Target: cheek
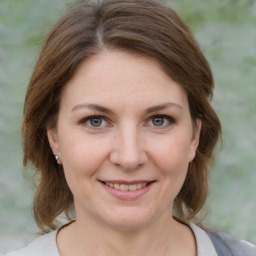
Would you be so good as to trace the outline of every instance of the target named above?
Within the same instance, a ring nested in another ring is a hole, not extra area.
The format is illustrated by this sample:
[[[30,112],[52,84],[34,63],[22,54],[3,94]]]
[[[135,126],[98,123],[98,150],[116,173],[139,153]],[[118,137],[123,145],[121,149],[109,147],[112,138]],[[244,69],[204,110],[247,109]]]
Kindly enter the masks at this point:
[[[94,174],[101,164],[106,155],[106,150],[101,145],[103,144],[98,144],[96,140],[92,141],[84,136],[73,136],[72,139],[65,139],[61,145],[61,154],[63,165],[67,178],[76,178],[78,179],[84,176],[85,177],[93,176]]]
[[[157,167],[161,175],[164,180],[164,186],[168,195],[171,193],[172,197],[175,197],[179,192],[183,184],[187,174],[189,159],[190,143],[189,145],[188,140],[184,140],[176,138],[172,139],[166,140],[161,143],[155,144],[154,151],[154,163]]]
[[[189,155],[188,144],[175,141],[169,141],[169,143],[162,143],[154,148],[154,163],[158,171],[161,176],[161,180],[163,181],[162,185],[162,189],[163,197],[165,197],[168,204],[172,203],[174,199],[178,194],[182,187],[184,183],[187,173],[189,161]]]
[[[187,140],[183,139],[185,138],[180,138],[180,140],[177,136],[176,138],[172,138],[168,140],[166,139],[162,141],[159,141],[159,143],[154,143],[153,151],[151,151],[152,158],[153,158],[156,163],[157,161],[157,165],[160,165],[169,172],[169,170],[173,170],[173,172],[181,170],[186,169],[190,161],[190,145]]]
[[[102,149],[94,143],[89,143],[84,141],[80,139],[81,140],[74,140],[69,143],[66,139],[65,144],[63,144],[61,148],[62,159],[64,171],[67,183],[76,201],[82,200],[88,201],[95,188],[93,185],[96,182],[97,178],[96,176],[97,172],[100,168],[105,155]]]

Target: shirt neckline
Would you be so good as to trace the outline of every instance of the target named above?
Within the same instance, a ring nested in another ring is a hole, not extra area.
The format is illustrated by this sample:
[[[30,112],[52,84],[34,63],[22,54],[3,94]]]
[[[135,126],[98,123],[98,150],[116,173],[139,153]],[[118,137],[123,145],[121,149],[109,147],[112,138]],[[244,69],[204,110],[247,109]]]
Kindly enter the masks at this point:
[[[191,222],[186,222],[188,223],[183,223],[185,224],[191,229],[195,237],[196,241],[197,252],[197,256],[206,256],[204,255],[211,256],[218,256],[214,247],[209,237],[205,231],[193,223]],[[68,224],[63,226],[49,234],[50,235],[53,237],[55,237],[54,241],[55,241],[53,248],[56,253],[56,256],[60,256],[60,255],[57,244],[57,235],[60,230],[64,227],[70,224],[69,222]]]
[[[188,222],[187,224],[191,229],[194,235],[196,240],[197,252],[197,256],[205,256],[203,255],[212,256],[218,256],[214,247],[209,237],[205,231],[193,223],[192,222]]]

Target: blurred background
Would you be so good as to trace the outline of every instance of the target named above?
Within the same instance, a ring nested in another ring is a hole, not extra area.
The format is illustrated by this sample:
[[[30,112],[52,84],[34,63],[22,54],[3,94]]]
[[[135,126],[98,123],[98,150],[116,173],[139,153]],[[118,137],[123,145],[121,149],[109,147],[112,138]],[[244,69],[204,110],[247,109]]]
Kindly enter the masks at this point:
[[[163,2],[174,9],[185,21],[189,25],[211,65],[215,79],[215,96],[213,100],[213,104],[222,122],[223,130],[223,146],[216,149],[217,161],[210,174],[210,195],[206,207],[209,212],[206,222],[213,227],[250,241],[256,244],[256,223],[255,219],[256,205],[256,0],[171,0]],[[22,162],[22,151],[20,130],[21,126],[23,104],[26,88],[43,40],[49,29],[67,7],[74,1],[70,0],[0,0],[0,254],[7,251],[23,246],[34,238],[38,230],[34,222],[31,211],[33,195],[33,187],[23,173]]]

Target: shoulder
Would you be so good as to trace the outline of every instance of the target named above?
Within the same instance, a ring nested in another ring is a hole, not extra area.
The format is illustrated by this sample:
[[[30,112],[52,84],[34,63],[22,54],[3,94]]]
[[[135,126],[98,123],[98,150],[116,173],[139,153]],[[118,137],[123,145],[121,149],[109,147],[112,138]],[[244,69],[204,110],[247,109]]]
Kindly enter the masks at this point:
[[[256,246],[246,241],[237,239],[225,233],[219,232],[207,232],[207,233],[211,240],[214,246],[216,251],[219,256],[225,255],[226,256],[256,256]]]
[[[52,231],[54,232],[49,233],[38,238],[29,244],[27,246],[16,251],[11,252],[3,255],[4,256],[36,256],[34,255],[41,256],[45,255],[50,256],[59,256],[59,255],[56,243],[56,237],[57,231]]]

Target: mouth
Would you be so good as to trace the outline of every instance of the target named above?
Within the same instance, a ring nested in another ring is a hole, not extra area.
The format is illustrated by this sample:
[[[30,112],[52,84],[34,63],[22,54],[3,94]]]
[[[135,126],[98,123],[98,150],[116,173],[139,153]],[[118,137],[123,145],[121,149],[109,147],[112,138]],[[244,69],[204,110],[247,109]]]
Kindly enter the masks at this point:
[[[102,183],[108,187],[116,190],[125,191],[134,191],[142,189],[146,187],[154,181],[146,182],[138,182],[128,183],[116,182],[112,182],[102,181]]]
[[[154,180],[136,180],[132,181],[120,180],[99,180],[99,181],[108,193],[116,198],[123,200],[135,200],[142,197],[151,191],[154,186],[154,184],[158,181]]]
[[[100,182],[107,191],[113,196],[123,200],[131,200],[136,199],[141,197],[150,191],[156,180],[138,180],[134,181],[114,180],[99,180]]]

